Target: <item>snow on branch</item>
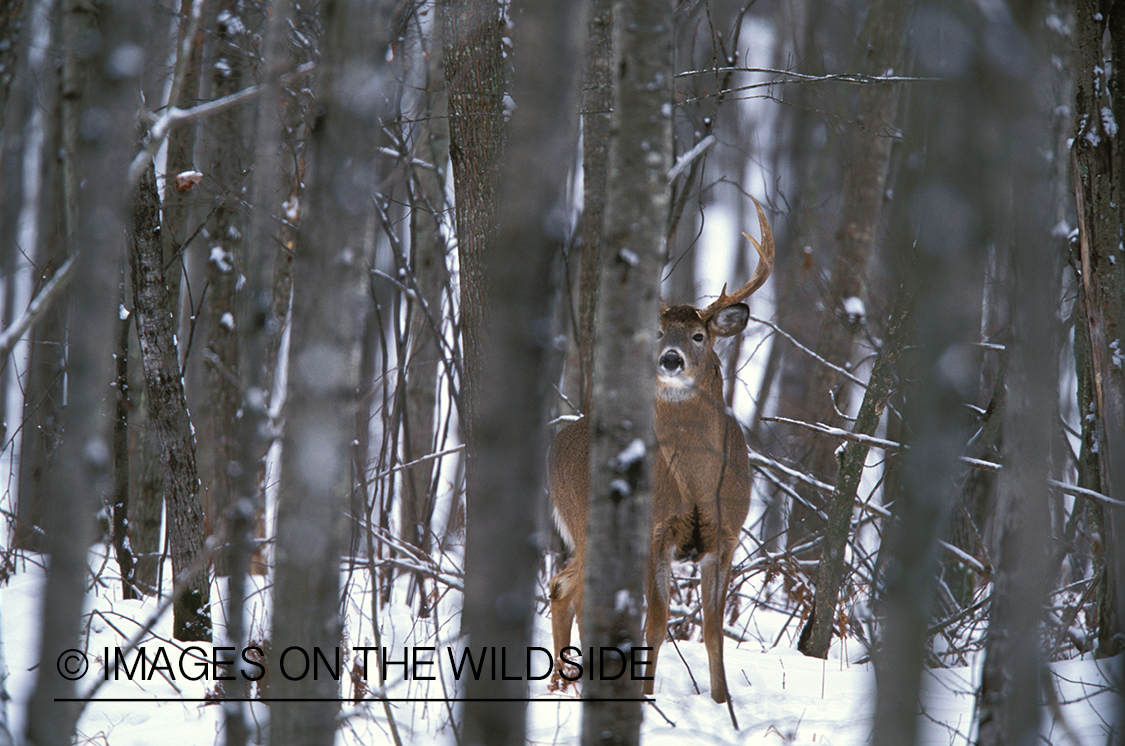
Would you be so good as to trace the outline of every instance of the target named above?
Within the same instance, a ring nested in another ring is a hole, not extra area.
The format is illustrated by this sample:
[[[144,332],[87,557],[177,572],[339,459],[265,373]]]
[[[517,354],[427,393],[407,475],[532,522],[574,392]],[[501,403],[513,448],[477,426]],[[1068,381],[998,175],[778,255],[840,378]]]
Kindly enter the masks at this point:
[[[179,124],[217,114],[251,100],[260,95],[264,88],[263,84],[258,84],[217,99],[185,109],[174,106],[168,106],[162,115],[154,120],[151,113],[146,117],[151,123],[146,144],[131,162],[128,171],[128,180],[131,185],[137,184],[141,176],[173,128]],[[297,77],[315,70],[315,62],[306,62],[281,78],[281,85],[287,84]]]

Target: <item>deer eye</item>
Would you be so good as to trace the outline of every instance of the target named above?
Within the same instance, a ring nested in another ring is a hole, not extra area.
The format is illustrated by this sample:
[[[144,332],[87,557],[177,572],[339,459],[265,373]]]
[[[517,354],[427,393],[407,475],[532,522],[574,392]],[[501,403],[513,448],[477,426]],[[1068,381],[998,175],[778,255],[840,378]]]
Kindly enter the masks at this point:
[[[693,340],[698,343],[704,342],[705,335],[701,332],[696,332],[693,336]]]
[[[659,329],[656,333],[656,339],[661,339],[664,335],[664,331]]]

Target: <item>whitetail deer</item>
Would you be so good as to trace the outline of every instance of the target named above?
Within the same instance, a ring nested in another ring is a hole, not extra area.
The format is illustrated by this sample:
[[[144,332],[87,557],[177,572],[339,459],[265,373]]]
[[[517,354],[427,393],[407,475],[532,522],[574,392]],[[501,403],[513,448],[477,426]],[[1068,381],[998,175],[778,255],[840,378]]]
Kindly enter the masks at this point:
[[[760,205],[756,203],[762,239],[760,244],[751,238],[760,258],[752,278],[730,296],[724,287],[719,299],[702,310],[690,305],[661,306],[655,406],[655,435],[657,446],[653,462],[652,531],[645,589],[647,604],[644,640],[652,649],[647,676],[654,677],[658,652],[667,633],[672,560],[691,559],[700,565],[704,639],[709,659],[712,698],[721,704],[728,698],[723,656],[723,619],[732,558],[750,503],[749,464],[746,443],[740,425],[724,406],[720,361],[712,348],[716,340],[743,332],[750,313],[743,301],[763,284],[772,270],[774,251],[772,233]],[[550,591],[555,656],[570,645],[571,627],[576,614],[581,619],[586,552],[586,523],[589,482],[589,432],[585,417],[570,424],[556,435],[549,457],[549,486],[559,525],[574,554],[564,569],[551,578]],[[645,694],[653,694],[654,681],[650,678],[644,685]]]

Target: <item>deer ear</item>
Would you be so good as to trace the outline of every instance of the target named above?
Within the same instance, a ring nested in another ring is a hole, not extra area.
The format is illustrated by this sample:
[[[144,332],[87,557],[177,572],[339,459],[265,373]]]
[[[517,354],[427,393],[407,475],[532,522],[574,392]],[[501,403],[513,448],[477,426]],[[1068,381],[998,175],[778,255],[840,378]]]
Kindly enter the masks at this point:
[[[741,332],[745,329],[749,318],[749,309],[746,304],[738,303],[720,310],[714,314],[708,322],[709,328],[713,335],[720,337],[732,336]]]

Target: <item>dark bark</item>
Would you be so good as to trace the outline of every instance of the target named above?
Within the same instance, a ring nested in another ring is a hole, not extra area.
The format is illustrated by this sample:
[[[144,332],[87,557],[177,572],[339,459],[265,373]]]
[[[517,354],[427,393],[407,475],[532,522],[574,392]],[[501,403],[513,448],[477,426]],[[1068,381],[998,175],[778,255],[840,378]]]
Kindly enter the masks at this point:
[[[583,195],[582,234],[577,322],[578,374],[578,401],[582,412],[589,411],[593,372],[594,345],[600,275],[603,262],[605,235],[605,208],[607,196],[607,176],[612,106],[613,0],[594,0],[591,9],[586,46],[586,69],[582,95]]]
[[[174,602],[173,636],[178,640],[211,640],[209,561],[203,554],[204,535],[203,516],[196,470],[194,437],[185,399],[176,341],[165,280],[163,256],[159,240],[158,221],[159,199],[152,170],[148,169],[138,185],[131,238],[130,269],[135,318],[144,370],[148,412],[160,445],[162,473],[168,510],[168,537],[175,583],[182,588]]]
[[[813,609],[800,636],[797,649],[810,657],[827,658],[835,627],[838,596],[847,572],[844,560],[846,546],[851,536],[851,520],[857,497],[857,492],[869,449],[867,444],[856,441],[847,441],[838,450],[839,471],[834,490],[827,504],[828,522],[817,572]],[[896,303],[885,333],[885,341],[873,366],[865,395],[851,431],[859,434],[874,435],[890,394],[895,391],[898,360],[903,350],[903,336],[910,305],[909,299],[904,292]]]
[[[1105,60],[1111,57],[1116,63],[1124,57],[1125,39],[1120,24],[1125,12],[1120,3],[1083,1],[1076,4],[1074,71],[1076,82],[1075,129],[1072,153],[1079,229],[1078,258],[1081,274],[1079,331],[1081,363],[1086,372],[1080,394],[1084,394],[1082,484],[1111,496],[1125,479],[1125,458],[1117,457],[1125,446],[1125,378],[1120,363],[1113,364],[1114,355],[1120,358],[1119,341],[1125,332],[1125,264],[1119,257],[1125,213],[1125,191],[1121,177],[1125,156],[1120,134],[1111,134],[1105,129],[1109,121],[1125,122],[1125,76],[1116,64],[1112,65],[1113,75],[1107,80]],[[1097,593],[1098,655],[1111,656],[1122,651],[1123,600],[1122,529],[1119,511],[1093,507],[1096,528],[1100,528],[1105,553],[1102,559]]]
[[[130,407],[129,396],[128,354],[131,323],[129,316],[122,313],[117,325],[117,336],[114,349],[115,373],[115,409],[113,423],[114,484],[111,505],[113,544],[121,576],[123,599],[135,599],[139,597],[134,580],[135,559],[129,537],[129,436],[128,432]],[[125,308],[125,284],[122,278],[122,287],[119,296],[121,309]]]
[[[263,33],[261,68],[264,88],[254,130],[254,173],[251,182],[251,204],[258,205],[249,222],[245,252],[245,284],[235,298],[235,328],[240,347],[241,415],[237,422],[237,435],[229,467],[231,474],[231,506],[225,518],[228,531],[227,643],[239,649],[245,647],[248,635],[243,620],[246,598],[246,582],[254,552],[252,541],[255,525],[264,510],[264,460],[273,437],[268,408],[271,385],[269,341],[280,334],[272,325],[280,323],[273,314],[273,258],[279,254],[274,239],[276,228],[272,212],[266,205],[274,201],[280,186],[279,173],[273,166],[281,139],[281,125],[278,111],[279,81],[285,59],[285,36],[293,8],[287,0],[274,3]],[[246,703],[235,700],[249,695],[249,682],[236,680],[223,690],[229,693],[224,705],[225,746],[244,746],[250,734]]]
[[[485,259],[486,248],[495,240],[496,195],[504,138],[503,116],[504,70],[500,8],[498,0],[441,0],[444,69],[448,93],[451,163],[455,188],[455,215],[461,273],[462,392],[467,440],[471,443],[476,414],[477,393],[483,360],[482,329],[487,320],[488,304],[483,290],[488,269]]]
[[[1022,145],[996,158],[995,166],[1005,174],[1001,185],[1013,196],[1009,218],[1012,234],[1009,244],[1011,288],[1008,294],[1012,337],[1007,347],[1003,463],[995,520],[999,535],[992,602],[978,704],[979,722],[977,743],[981,746],[1037,742],[1040,737],[1041,703],[1040,685],[1044,675],[1041,631],[1046,593],[1054,581],[1047,569],[1052,531],[1047,484],[1054,443],[1052,433],[1059,416],[1057,411],[1059,330],[1055,319],[1062,256],[1051,237],[1052,193],[1047,179],[1052,175],[1040,154],[1050,151],[1050,116],[1054,106],[1040,82],[1050,75],[1050,57],[1043,38],[1042,17],[1034,11],[1012,20],[1023,25],[1010,53],[1022,52],[1024,61],[1019,72],[1006,81],[1001,109],[991,118]]]
[[[179,330],[181,275],[183,271],[183,252],[190,233],[189,218],[193,192],[177,188],[174,183],[178,174],[195,169],[194,155],[197,125],[193,122],[172,128],[167,137],[165,171],[165,185],[161,215],[161,240],[168,282],[169,307],[174,317],[173,327]],[[207,30],[202,21],[193,11],[199,7],[195,0],[180,0],[177,30],[177,55],[168,105],[186,108],[198,102],[200,97],[202,55]]]
[[[200,446],[207,449],[207,458],[200,458],[204,480],[204,501],[209,533],[230,538],[224,524],[232,509],[232,480],[238,470],[230,468],[237,459],[238,412],[242,404],[239,375],[238,333],[235,317],[235,295],[240,276],[244,273],[243,238],[247,231],[242,203],[251,151],[251,110],[236,108],[219,113],[209,122],[212,147],[208,172],[216,189],[208,227],[209,240],[206,250],[207,291],[201,326],[205,336],[203,362],[205,371],[200,392],[201,429]],[[248,21],[240,15],[241,4],[230,0],[216,4],[213,22],[215,45],[211,85],[212,99],[229,95],[248,85],[251,78],[247,50],[251,42]],[[229,575],[228,551],[221,550],[215,557],[216,575]]]

